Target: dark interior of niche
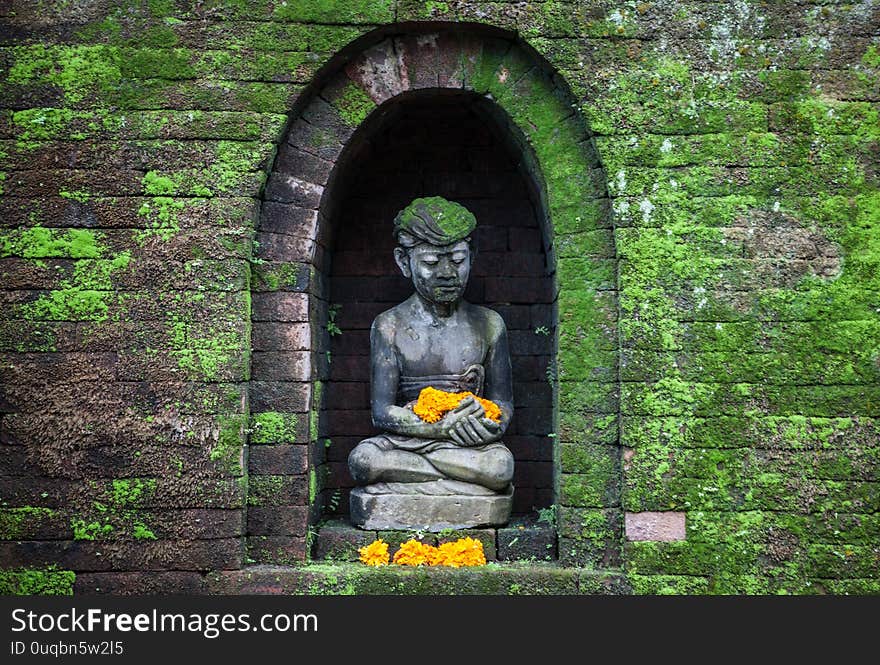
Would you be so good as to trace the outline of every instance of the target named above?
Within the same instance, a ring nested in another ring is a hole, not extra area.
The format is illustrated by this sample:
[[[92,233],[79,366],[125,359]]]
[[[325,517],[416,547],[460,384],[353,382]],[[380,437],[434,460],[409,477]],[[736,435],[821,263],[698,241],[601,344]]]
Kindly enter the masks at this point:
[[[466,299],[496,310],[504,317],[509,333],[515,392],[515,416],[504,440],[516,459],[514,513],[524,515],[553,504],[552,387],[548,377],[554,351],[555,326],[552,266],[547,265],[534,182],[523,170],[517,147],[489,111],[490,103],[476,94],[433,92],[399,98],[380,108],[357,132],[339,163],[333,191],[335,202],[329,221],[332,229],[327,283],[335,333],[325,338],[330,357],[329,374],[322,393],[317,464],[321,485],[322,514],[326,517],[348,513],[348,493],[353,484],[347,466],[347,455],[360,440],[374,433],[369,410],[369,329],[375,315],[409,297],[413,286],[398,271],[393,259],[392,223],[396,213],[417,197],[438,195],[460,203],[477,215],[477,254]]]

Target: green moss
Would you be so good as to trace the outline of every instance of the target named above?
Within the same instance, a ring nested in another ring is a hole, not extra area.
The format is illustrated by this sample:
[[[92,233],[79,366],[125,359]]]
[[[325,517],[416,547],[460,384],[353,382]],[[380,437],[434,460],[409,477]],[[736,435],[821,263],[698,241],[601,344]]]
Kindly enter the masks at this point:
[[[24,538],[41,523],[52,518],[57,514],[54,510],[46,508],[26,506],[17,508],[0,508],[0,540],[15,540]]]
[[[119,129],[124,121],[123,117],[103,109],[84,111],[78,111],[65,108],[34,108],[13,112],[12,122],[15,133],[17,149],[32,151],[42,147],[51,140],[81,141],[91,136],[98,135],[105,131],[114,131]]]
[[[375,102],[358,86],[351,82],[348,82],[338,98],[334,103],[343,121],[351,127],[358,127],[376,107]]]
[[[308,478],[308,491],[309,505],[314,505],[320,491],[318,475],[314,468],[310,466]]]
[[[68,321],[104,321],[107,317],[112,298],[111,274],[127,267],[131,260],[131,253],[126,251],[109,260],[103,258],[107,251],[101,244],[102,234],[86,229],[75,229],[63,230],[33,227],[0,237],[0,256],[19,256],[34,260],[49,258],[65,258],[76,259],[71,277],[62,281],[57,288],[30,302],[17,306],[18,317],[31,320]]]
[[[76,577],[74,571],[59,570],[54,565],[44,569],[34,568],[23,568],[7,570],[0,570],[0,595],[16,595],[20,596],[41,595],[73,595],[73,587]]]
[[[298,414],[292,414],[277,412],[264,412],[262,413],[252,414],[250,422],[250,443],[254,444],[269,443],[291,443],[295,440],[297,427],[299,418]]]
[[[283,20],[295,21],[303,23],[332,23],[339,24],[356,23],[372,23],[379,24],[390,23],[394,21],[394,2],[390,0],[313,0],[307,3],[291,2],[276,4],[273,13],[273,18]]]
[[[101,256],[103,250],[99,243],[100,235],[93,231],[85,229],[52,229],[37,226],[8,234],[0,239],[0,257],[15,256],[32,259],[45,258],[69,258],[73,259],[94,258]]]
[[[176,193],[179,187],[177,183],[170,177],[162,175],[155,171],[148,171],[144,176],[142,180],[142,184],[145,194],[153,196],[163,196],[172,195]]]
[[[155,479],[128,478],[113,480],[102,489],[98,500],[94,500],[90,509],[76,513],[71,518],[70,524],[75,540],[101,541],[115,538],[118,539],[131,538],[138,540],[155,540],[156,536],[144,521],[140,509],[149,497],[155,493],[157,484]]]
[[[210,455],[210,460],[220,462],[230,474],[238,476],[242,474],[241,459],[241,454],[245,439],[245,426],[247,422],[247,415],[235,415],[233,416],[222,416],[219,420],[219,431],[217,443],[212,449]]]
[[[157,237],[166,242],[172,239],[180,230],[178,213],[186,208],[186,203],[181,200],[165,196],[156,196],[145,202],[138,210],[138,215],[146,217],[150,222],[150,226],[146,229],[134,233],[133,240],[142,246],[150,237]]]
[[[88,202],[91,196],[87,191],[81,190],[72,191],[60,190],[58,195],[64,198],[82,203]]]
[[[434,231],[442,241],[438,240],[444,244],[451,244],[467,237],[476,226],[476,219],[470,211],[460,204],[445,199],[441,197],[416,198],[405,208],[399,212],[395,219],[395,231],[409,232],[414,227],[422,228],[434,226],[440,231]]]
[[[49,84],[57,86],[63,91],[65,102],[70,105],[80,102],[89,95],[112,91],[120,82],[120,55],[117,48],[103,45],[46,45],[37,43],[13,48],[13,63],[9,70],[7,82],[14,85],[34,85]]]
[[[112,525],[98,521],[88,522],[82,519],[71,519],[71,525],[74,540],[86,540],[90,541],[99,540],[113,533],[114,529]]]

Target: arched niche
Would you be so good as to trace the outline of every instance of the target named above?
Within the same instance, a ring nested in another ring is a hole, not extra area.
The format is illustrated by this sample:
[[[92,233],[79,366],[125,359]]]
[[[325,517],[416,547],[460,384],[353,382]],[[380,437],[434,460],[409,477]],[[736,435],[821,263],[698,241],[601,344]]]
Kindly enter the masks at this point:
[[[380,32],[348,48],[317,81],[291,120],[265,189],[258,228],[254,287],[248,527],[252,561],[278,563],[307,557],[309,526],[344,510],[351,481],[344,466],[348,449],[373,431],[368,412],[368,328],[373,316],[409,295],[409,284],[396,274],[391,256],[393,215],[414,196],[440,194],[471,207],[481,224],[476,272],[468,298],[501,311],[511,332],[518,420],[511,435],[518,468],[516,513],[559,505],[560,557],[574,562],[613,565],[620,530],[614,241],[604,179],[591,139],[565,85],[539,56],[512,36],[477,28],[419,25],[398,36]],[[566,529],[565,519],[604,525],[604,543],[584,545],[577,529]]]

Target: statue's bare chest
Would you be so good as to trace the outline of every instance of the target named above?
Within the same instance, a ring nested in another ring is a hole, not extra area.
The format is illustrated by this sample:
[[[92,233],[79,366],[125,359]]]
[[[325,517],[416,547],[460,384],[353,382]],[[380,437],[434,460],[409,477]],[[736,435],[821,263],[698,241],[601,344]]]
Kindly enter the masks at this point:
[[[434,325],[422,322],[406,322],[397,329],[395,339],[402,375],[419,376],[441,374],[454,374],[462,372],[470,365],[483,363],[488,349],[488,344],[480,327],[466,316]]]

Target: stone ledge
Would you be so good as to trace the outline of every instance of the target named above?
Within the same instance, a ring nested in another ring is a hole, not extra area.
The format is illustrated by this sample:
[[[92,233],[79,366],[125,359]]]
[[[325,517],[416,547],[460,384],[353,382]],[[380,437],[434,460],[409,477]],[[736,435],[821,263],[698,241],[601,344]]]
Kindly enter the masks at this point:
[[[337,562],[358,561],[358,549],[381,537],[388,544],[392,554],[401,543],[413,538],[429,544],[437,544],[466,536],[482,541],[487,561],[514,561],[518,560],[541,561],[555,561],[557,557],[557,540],[555,530],[531,517],[520,516],[511,519],[507,527],[449,530],[434,533],[405,530],[390,531],[384,530],[366,530],[354,527],[346,519],[334,519],[322,524],[318,530],[312,555],[316,560]]]
[[[625,577],[621,571],[598,571],[579,568],[564,568],[549,563],[491,563],[481,567],[463,568],[382,566],[373,568],[357,563],[316,563],[293,567],[255,566],[240,570],[210,573],[206,579],[207,593],[222,595],[254,594],[259,595],[618,595],[632,593]]]

